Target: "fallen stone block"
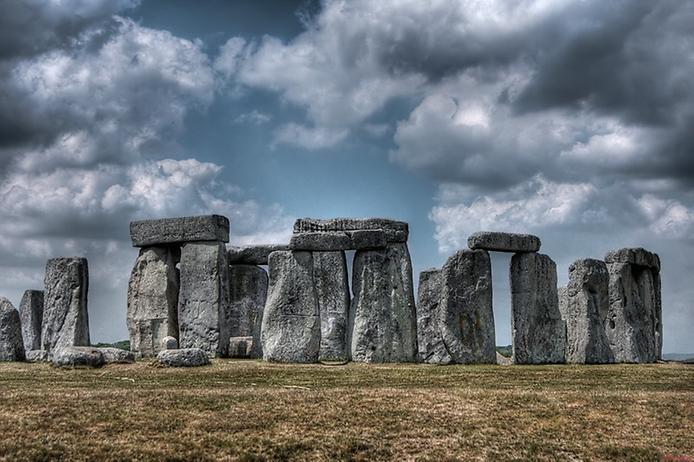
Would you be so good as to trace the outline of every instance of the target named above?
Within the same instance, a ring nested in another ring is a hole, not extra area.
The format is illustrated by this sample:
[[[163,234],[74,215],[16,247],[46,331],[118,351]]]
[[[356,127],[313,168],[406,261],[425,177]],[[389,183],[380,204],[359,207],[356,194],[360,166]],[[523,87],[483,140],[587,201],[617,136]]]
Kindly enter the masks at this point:
[[[613,250],[606,253],[605,260],[605,264],[616,263],[627,263],[652,269],[656,271],[660,271],[660,260],[658,255],[642,248],[622,248],[624,249]]]
[[[320,314],[321,331],[319,361],[345,361],[349,359],[349,350],[347,342],[348,323],[350,298],[346,259],[344,252],[338,251],[334,252],[313,252],[313,277]]]
[[[103,356],[105,364],[120,364],[135,363],[135,355],[132,351],[124,350],[119,348],[107,347],[99,348]]]
[[[282,251],[289,250],[289,245],[273,244],[268,245],[259,245],[239,247],[228,247],[228,258],[229,264],[268,265],[268,260],[269,254],[275,251]]]
[[[249,351],[249,355],[254,358],[262,358],[262,348],[260,336],[264,307],[267,299],[268,283],[267,272],[259,266],[251,265],[234,264],[229,266],[230,276],[230,299],[229,322],[231,337],[251,337],[253,341],[253,351]]]
[[[358,219],[345,218],[323,219],[302,218],[295,221],[293,230],[294,234],[319,232],[323,233],[328,232],[340,232],[370,230],[382,230],[385,234],[387,243],[403,243],[407,241],[408,237],[408,224],[404,222],[380,218]]]
[[[95,368],[103,366],[105,363],[103,355],[100,349],[87,346],[69,346],[52,351],[53,357],[53,366],[58,367],[90,367]]]
[[[163,338],[167,336],[178,337],[178,305],[179,277],[176,265],[180,257],[178,250],[174,248],[153,246],[141,248],[138,257],[132,270],[128,286],[127,313],[127,325],[130,339],[131,351],[143,357],[153,357],[160,351]]]
[[[536,236],[527,234],[520,234],[497,232],[477,232],[468,237],[468,247],[471,249],[477,249],[493,251],[520,253],[525,252],[535,252],[539,251],[541,244],[540,238]]]
[[[229,242],[229,221],[226,217],[218,215],[199,216],[143,220],[130,222],[130,233],[133,247],[141,247],[168,244],[178,244],[186,242],[209,241],[216,241]]]
[[[20,305],[19,312],[21,321],[23,338],[25,351],[33,350],[37,350],[41,348],[41,334],[43,314],[44,294],[42,290],[28,290],[24,292]]]
[[[26,353],[26,361],[34,363],[43,362],[52,362],[52,355],[48,352],[44,350],[27,350]]]
[[[244,336],[240,337],[231,337],[229,347],[229,357],[234,358],[251,358],[251,353],[253,345],[254,340],[252,336]]]
[[[390,244],[386,249],[357,251],[354,258],[352,283],[354,296],[351,306],[350,314],[352,318],[351,357],[353,361],[375,363],[400,362],[415,362],[417,357],[417,336],[416,327],[417,321],[414,297],[410,257],[406,243]]]
[[[44,279],[44,305],[41,340],[43,349],[50,352],[72,346],[86,346],[90,345],[88,310],[87,305],[88,283],[88,264],[86,258],[74,257],[62,257],[48,260],[46,267]]]
[[[449,364],[454,361],[446,349],[441,334],[441,307],[440,302],[442,289],[441,282],[441,270],[433,268],[420,272],[417,306],[418,361],[431,364]]]
[[[167,367],[196,367],[208,365],[210,362],[207,352],[199,348],[185,348],[181,349],[163,350],[158,353],[157,358],[158,363]]]
[[[262,321],[261,336],[263,356],[266,361],[293,363],[314,363],[318,361],[320,348],[321,327],[319,305],[313,277],[313,257],[311,252],[293,251],[278,251],[269,255],[269,290]]]
[[[510,273],[512,300],[512,332],[513,362],[517,364],[548,364],[565,362],[566,329],[558,304],[556,263],[547,255],[535,253],[518,253],[511,258]]]
[[[22,331],[20,317],[19,313],[8,299],[0,296],[0,361],[25,361],[25,351],[22,336]]]
[[[178,340],[174,337],[170,336],[167,336],[162,339],[161,344],[161,349],[159,350],[178,349],[179,347]]]

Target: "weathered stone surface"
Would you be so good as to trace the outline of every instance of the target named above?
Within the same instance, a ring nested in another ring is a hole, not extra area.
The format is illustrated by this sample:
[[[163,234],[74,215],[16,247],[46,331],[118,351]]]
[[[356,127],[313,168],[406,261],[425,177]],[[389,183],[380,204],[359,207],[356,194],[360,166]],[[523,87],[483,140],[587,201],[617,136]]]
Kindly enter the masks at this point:
[[[273,244],[267,245],[259,245],[239,247],[228,247],[228,260],[230,264],[266,265],[268,265],[268,258],[270,253],[277,251],[289,250],[289,245]]]
[[[382,230],[360,230],[358,231],[334,232],[311,232],[298,234],[294,234],[291,238],[289,246],[291,250],[324,251],[361,250],[370,249],[385,248],[388,242],[386,232]]]
[[[650,268],[660,272],[660,260],[658,255],[642,248],[622,248],[624,249],[613,250],[608,252],[605,257],[605,264],[616,263],[629,263],[635,265]]]
[[[481,250],[466,250],[459,251],[448,259],[441,272],[441,334],[446,349],[452,358],[452,362],[463,364],[476,363],[495,364],[496,360],[495,333],[492,300],[491,261],[488,252]]]
[[[41,333],[43,314],[44,294],[42,290],[28,290],[24,292],[20,305],[19,312],[21,321],[23,338],[25,351],[33,350],[37,350],[41,348]]]
[[[335,252],[313,252],[313,275],[316,294],[319,306],[321,329],[321,333],[319,357],[319,361],[345,361],[349,359],[349,349],[347,343],[348,320],[350,303],[350,298],[346,259],[344,252],[339,251]]]
[[[565,323],[566,328],[566,321],[568,318],[568,290],[565,286],[563,287],[558,287],[557,291],[558,295],[558,303],[559,309],[562,319]]]
[[[318,232],[340,232],[366,230],[383,230],[386,235],[386,239],[388,243],[395,243],[406,242],[408,237],[408,223],[380,218],[358,219],[345,218],[323,219],[301,218],[296,221],[294,225],[294,234]]]
[[[293,251],[278,251],[269,255],[269,289],[262,322],[261,337],[264,359],[268,361],[281,362],[308,363],[317,362],[319,357],[321,329],[319,306],[313,276],[313,258],[311,252]]]
[[[374,363],[397,362],[415,362],[417,355],[416,311],[415,307],[410,256],[406,244],[390,244],[386,249],[357,251],[354,258],[353,271],[353,298],[350,313],[352,317],[351,356],[353,361]]]
[[[53,365],[56,367],[102,367],[105,363],[103,355],[100,349],[87,346],[68,346],[52,351],[53,359]]]
[[[433,364],[449,364],[454,361],[446,349],[441,334],[441,307],[440,302],[442,290],[441,281],[441,270],[434,268],[420,272],[417,305],[418,361]]]
[[[179,257],[179,251],[174,248],[152,246],[141,248],[138,257],[132,270],[128,288],[127,317],[127,325],[130,339],[131,351],[144,357],[151,357],[156,355],[161,348],[163,338],[167,336],[178,337],[178,303],[179,279],[176,267]]]
[[[0,361],[25,361],[25,351],[22,336],[22,331],[20,317],[19,313],[8,299],[0,296]]]
[[[566,328],[558,304],[556,263],[545,254],[531,253],[517,253],[511,259],[510,273],[512,300],[512,332],[513,362],[517,364],[534,364],[565,363]]]
[[[497,232],[477,232],[468,237],[468,247],[471,249],[480,249],[492,251],[511,252],[517,253],[528,252],[535,252],[539,251],[541,244],[540,238],[534,235]]]
[[[186,348],[182,349],[163,350],[158,353],[157,360],[161,365],[168,367],[196,367],[210,364],[209,358],[207,353],[205,350],[198,348]]]
[[[496,355],[497,361],[496,359],[496,364],[505,366],[514,364],[512,358],[507,357],[497,352]]]
[[[217,242],[195,242],[185,243],[181,248],[180,277],[180,287],[178,304],[179,344],[182,348],[199,348],[205,351],[211,356],[226,356],[230,334],[228,323],[228,316],[230,303],[229,290],[229,269],[226,257],[226,249],[223,243]]]
[[[229,345],[229,357],[234,358],[250,358],[253,346],[254,340],[252,336],[241,336],[239,337],[231,337]]]
[[[660,359],[662,351],[662,322],[659,266],[651,264],[659,260],[657,255],[646,252],[645,258],[635,257],[628,260],[646,264],[630,263],[612,259],[612,263],[607,264],[609,276],[609,313],[607,317],[606,331],[610,346],[617,362],[642,363],[654,362]],[[642,249],[622,249],[621,254],[629,255],[629,251]]]
[[[124,350],[119,348],[107,347],[102,348],[98,348],[102,354],[104,359],[104,364],[108,364],[121,363],[119,364],[134,363],[135,361],[135,355],[132,351]]]
[[[130,223],[130,231],[132,243],[134,247],[202,241],[216,241],[229,242],[229,221],[226,217],[218,215],[201,216],[155,219],[136,221]]]
[[[260,335],[264,306],[267,300],[268,282],[268,275],[264,269],[254,265],[236,265],[230,265],[230,297],[229,324],[231,337],[251,337],[254,341],[252,342],[253,348],[249,353],[253,358],[262,358],[262,345],[260,339]]]
[[[175,337],[169,336],[167,336],[162,339],[161,343],[161,347],[160,352],[161,350],[174,349],[178,349],[179,347],[178,341]]]
[[[581,259],[571,264],[569,268],[569,281],[566,291],[566,299],[565,318],[567,330],[566,359],[569,363],[582,363],[597,364],[614,362],[614,357],[605,330],[609,310],[608,287],[609,278],[607,268],[603,261],[591,259]]]
[[[41,341],[43,349],[49,352],[71,346],[85,346],[90,344],[87,300],[88,288],[88,264],[86,258],[74,257],[62,257],[48,260],[46,267],[44,279],[44,305]]]
[[[26,362],[52,362],[52,355],[48,352],[44,350],[27,350],[26,353]]]

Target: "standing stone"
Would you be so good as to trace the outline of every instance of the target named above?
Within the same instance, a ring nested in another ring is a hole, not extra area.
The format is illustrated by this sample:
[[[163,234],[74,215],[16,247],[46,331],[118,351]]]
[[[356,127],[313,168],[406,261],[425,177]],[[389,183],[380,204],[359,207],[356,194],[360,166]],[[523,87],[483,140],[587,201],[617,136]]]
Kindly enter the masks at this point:
[[[440,311],[441,287],[441,270],[433,268],[420,272],[417,305],[417,325],[418,347],[418,361],[433,364],[449,364],[454,361],[446,349],[442,339],[440,326],[441,316]]]
[[[25,351],[22,336],[22,331],[20,317],[19,313],[8,299],[0,296],[0,361],[25,361]]]
[[[268,284],[268,278],[267,273],[264,269],[254,265],[230,265],[230,297],[229,324],[231,337],[252,337],[252,346],[248,354],[253,358],[262,358],[262,348],[260,336],[264,306],[267,298]],[[238,350],[233,355],[238,357]]]
[[[293,251],[277,251],[269,255],[269,290],[262,321],[261,338],[263,350],[263,357],[266,361],[304,363],[313,363],[319,360],[321,329],[320,310],[313,275],[313,258],[311,252]]]
[[[198,348],[204,350],[210,356],[226,356],[230,336],[228,324],[229,300],[229,272],[225,245],[219,241],[185,243],[181,248],[180,275],[180,288],[178,302],[179,342],[180,348]]]
[[[127,319],[131,351],[145,357],[154,357],[161,349],[162,341],[166,336],[178,337],[178,316],[177,311],[179,283],[176,265],[179,256],[178,251],[172,248],[151,246],[142,248],[132,270],[128,288]]]
[[[25,351],[36,350],[41,350],[41,332],[43,315],[44,293],[42,290],[28,290],[23,294],[19,310],[22,328],[22,334]]]
[[[607,268],[603,261],[591,259],[582,259],[571,264],[569,268],[569,281],[566,291],[566,302],[565,317],[567,333],[566,358],[568,363],[589,364],[612,363],[614,358],[605,330],[609,310],[608,287],[609,278]]]
[[[475,363],[496,364],[496,356],[495,333],[492,300],[491,260],[486,250],[460,250],[448,259],[441,272],[441,315],[440,326],[444,345],[453,362],[462,364]]]
[[[90,342],[87,304],[88,284],[88,264],[86,258],[74,257],[62,257],[48,260],[45,271],[44,282],[45,287],[42,332],[42,349],[51,352],[67,347],[76,346],[88,346]]]
[[[416,313],[413,289],[411,261],[406,243],[388,244],[387,249],[357,251],[354,258],[353,271],[353,299],[350,313],[353,317],[351,343],[351,356],[354,361],[375,363],[396,362],[415,362],[417,355]]]
[[[333,252],[313,252],[313,274],[320,315],[321,327],[321,333],[319,361],[345,361],[349,359],[347,340],[348,322],[350,298],[346,259],[344,252],[337,251]]]
[[[512,256],[510,274],[512,297],[512,334],[513,362],[517,364],[532,364],[565,363],[566,328],[558,304],[556,263],[545,254],[529,253],[519,253]]]
[[[662,346],[662,331],[660,289],[659,259],[657,255],[642,249],[623,249],[607,253],[606,259],[609,276],[609,311],[606,331],[616,362],[641,363],[655,362],[660,358]]]

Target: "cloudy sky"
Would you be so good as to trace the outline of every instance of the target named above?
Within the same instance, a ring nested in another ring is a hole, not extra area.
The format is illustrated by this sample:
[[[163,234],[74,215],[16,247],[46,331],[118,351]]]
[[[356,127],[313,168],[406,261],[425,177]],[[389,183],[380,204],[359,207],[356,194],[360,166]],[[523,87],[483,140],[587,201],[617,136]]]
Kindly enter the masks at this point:
[[[24,289],[41,287],[46,258],[85,254],[90,264],[90,320],[93,342],[126,339],[125,310],[127,280],[137,252],[129,244],[128,224],[132,219],[220,212],[231,219],[233,244],[287,242],[295,217],[386,216],[410,222],[410,245],[415,271],[442,264],[477,229],[536,233],[543,239],[543,250],[557,262],[560,283],[566,283],[568,264],[580,257],[602,258],[608,249],[640,245],[659,253],[663,263],[664,352],[694,352],[694,2],[671,0],[369,1],[312,1],[3,0],[0,4],[0,291],[17,305]],[[497,344],[509,344],[508,255],[494,254],[494,271]]]

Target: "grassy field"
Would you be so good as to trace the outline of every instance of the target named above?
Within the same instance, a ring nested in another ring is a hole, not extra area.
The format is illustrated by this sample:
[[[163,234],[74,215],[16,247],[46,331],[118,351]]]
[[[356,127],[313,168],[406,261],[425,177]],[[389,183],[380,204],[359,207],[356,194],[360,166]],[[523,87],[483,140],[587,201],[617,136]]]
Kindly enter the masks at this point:
[[[217,360],[212,366],[194,369],[161,369],[144,362],[131,365],[115,365],[96,370],[57,370],[47,365],[12,363],[0,364],[0,459],[128,460],[132,459],[185,460],[657,460],[686,461],[694,457],[694,367],[674,364],[649,365],[508,367],[494,366],[357,365],[337,366],[272,365],[254,361]]]

